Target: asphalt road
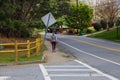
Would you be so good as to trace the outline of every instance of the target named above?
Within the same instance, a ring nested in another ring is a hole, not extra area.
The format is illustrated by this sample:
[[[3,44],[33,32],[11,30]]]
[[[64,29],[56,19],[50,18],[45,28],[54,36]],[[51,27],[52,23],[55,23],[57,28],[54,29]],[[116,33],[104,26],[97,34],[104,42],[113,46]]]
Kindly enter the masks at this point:
[[[58,45],[59,48],[67,54],[73,55],[76,59],[75,60],[59,64],[48,64],[50,65],[44,64],[34,64],[24,65],[6,66],[0,66],[0,80],[120,80],[120,44],[104,40],[102,40],[91,38],[75,36],[65,35],[57,35],[59,40]],[[47,38],[50,38],[50,35],[48,34]]]
[[[62,49],[68,53],[71,54],[77,58],[75,59],[77,59],[85,63],[86,63],[91,66],[98,69],[99,70],[103,72],[113,76],[119,79],[120,79],[120,45],[119,43],[109,42],[111,41],[97,39],[85,37],[84,36],[80,37],[76,36],[67,36],[63,35],[62,38],[60,35],[59,42],[60,42],[59,47],[60,45]]]

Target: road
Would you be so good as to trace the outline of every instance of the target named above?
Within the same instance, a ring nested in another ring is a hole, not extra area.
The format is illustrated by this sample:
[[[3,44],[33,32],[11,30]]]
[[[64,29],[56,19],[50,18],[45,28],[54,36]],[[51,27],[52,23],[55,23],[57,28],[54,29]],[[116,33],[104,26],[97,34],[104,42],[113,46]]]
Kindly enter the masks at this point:
[[[75,60],[59,64],[37,64],[22,65],[10,66],[0,66],[0,80],[120,80],[120,44],[104,40],[95,39],[82,36],[76,36],[62,35],[58,35],[59,42],[58,43],[58,47],[67,54],[73,55],[76,59]],[[51,37],[48,34],[47,38]]]
[[[67,52],[68,52],[74,56],[79,60],[90,65],[95,68],[100,69],[98,70],[105,72],[103,73],[107,73],[120,79],[120,44],[112,42],[106,40],[102,40],[98,39],[90,38],[82,36],[83,37],[78,37],[72,36],[74,37],[67,36],[63,36],[63,37],[58,40],[60,40],[59,42],[63,44],[58,44]]]

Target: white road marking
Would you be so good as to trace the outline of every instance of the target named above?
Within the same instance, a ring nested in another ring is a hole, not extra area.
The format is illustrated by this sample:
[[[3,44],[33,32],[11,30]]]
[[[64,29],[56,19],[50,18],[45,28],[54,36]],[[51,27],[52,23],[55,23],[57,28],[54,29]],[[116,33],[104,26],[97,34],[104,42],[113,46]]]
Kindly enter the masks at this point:
[[[49,77],[48,73],[45,68],[43,64],[39,64],[39,66],[43,74],[45,80],[51,80],[50,75]]]
[[[47,68],[51,67],[58,68],[64,68],[62,67],[67,68],[65,67],[70,68],[75,68],[86,67],[82,65],[58,65],[56,66],[44,66]]]
[[[96,74],[50,74],[51,77],[102,77],[104,75]]]
[[[120,80],[110,75],[104,73],[99,70],[97,70],[97,69],[90,66],[78,60],[73,60],[79,63],[80,64],[82,64],[92,70],[102,75],[107,77],[112,80]]]
[[[47,71],[69,71],[67,72],[72,71],[88,71],[92,72],[94,70],[88,69],[47,69]]]
[[[77,48],[65,43],[61,41],[58,42],[62,42],[60,43],[64,44],[78,51],[86,54],[94,57],[108,62],[115,64],[120,66],[120,63],[119,63],[106,59],[103,58],[95,55],[91,53],[86,52]]]
[[[9,76],[0,76],[0,80],[6,80],[10,78]]]

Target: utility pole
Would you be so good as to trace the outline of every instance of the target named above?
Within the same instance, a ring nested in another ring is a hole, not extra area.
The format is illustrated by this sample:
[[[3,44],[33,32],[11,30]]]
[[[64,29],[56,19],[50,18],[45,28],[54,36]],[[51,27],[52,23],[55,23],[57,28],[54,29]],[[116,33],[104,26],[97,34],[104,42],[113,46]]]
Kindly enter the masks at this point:
[[[117,18],[119,19],[115,22],[117,22],[116,29],[116,38],[119,39],[119,27],[118,27],[120,24],[120,18]]]
[[[76,0],[76,5],[77,9],[76,18],[76,22],[77,34],[78,32],[78,0]]]
[[[117,39],[119,39],[119,29],[117,24]]]
[[[76,0],[76,5],[78,9],[78,0]]]

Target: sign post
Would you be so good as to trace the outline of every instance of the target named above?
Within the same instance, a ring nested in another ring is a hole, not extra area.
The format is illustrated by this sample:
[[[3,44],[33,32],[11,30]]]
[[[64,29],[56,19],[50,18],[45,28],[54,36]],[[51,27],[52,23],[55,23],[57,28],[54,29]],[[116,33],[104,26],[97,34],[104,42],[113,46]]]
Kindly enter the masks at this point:
[[[44,16],[41,18],[46,27],[45,26],[45,31],[44,40],[42,46],[43,49],[44,47],[44,45],[46,38],[48,27],[49,27],[55,23],[56,23],[56,21],[54,17],[50,11],[49,13]],[[41,48],[41,50],[42,50],[42,49]]]

